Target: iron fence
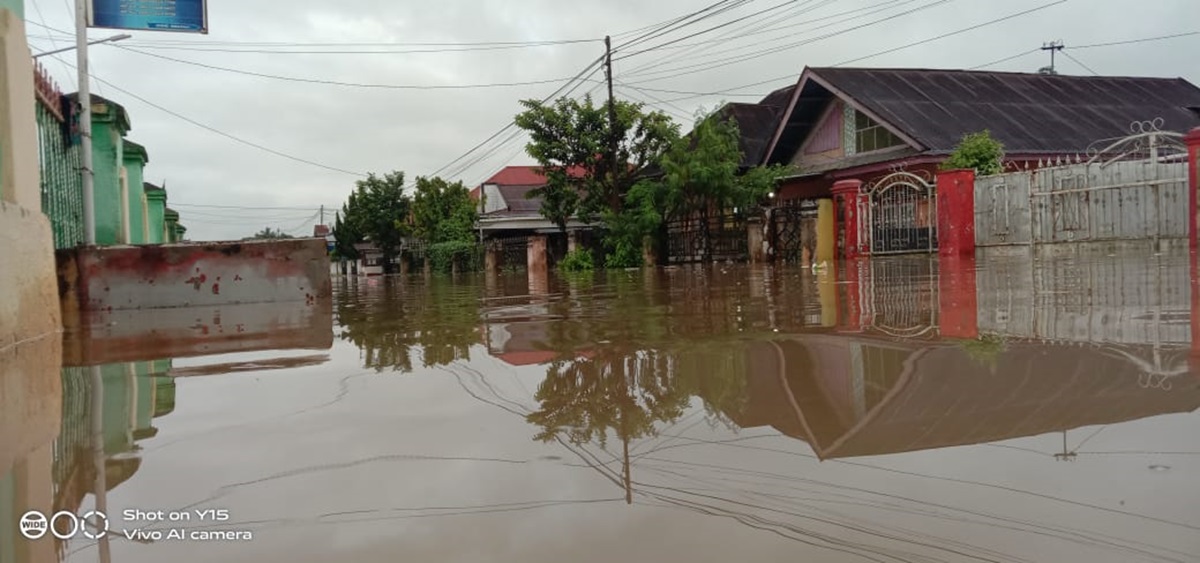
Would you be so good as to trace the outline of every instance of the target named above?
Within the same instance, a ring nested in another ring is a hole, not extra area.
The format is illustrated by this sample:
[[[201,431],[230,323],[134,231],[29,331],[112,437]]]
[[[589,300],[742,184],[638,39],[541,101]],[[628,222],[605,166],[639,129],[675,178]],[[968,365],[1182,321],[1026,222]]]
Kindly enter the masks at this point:
[[[717,261],[745,261],[748,257],[747,219],[743,214],[728,212],[689,217],[668,222],[666,226],[667,238],[667,263],[674,264]]]
[[[39,143],[39,160],[41,175],[41,193],[43,213],[49,218],[53,231],[55,247],[60,249],[73,247],[85,242],[80,146],[73,137],[70,122],[77,114],[40,69],[34,72],[37,96],[36,114]]]

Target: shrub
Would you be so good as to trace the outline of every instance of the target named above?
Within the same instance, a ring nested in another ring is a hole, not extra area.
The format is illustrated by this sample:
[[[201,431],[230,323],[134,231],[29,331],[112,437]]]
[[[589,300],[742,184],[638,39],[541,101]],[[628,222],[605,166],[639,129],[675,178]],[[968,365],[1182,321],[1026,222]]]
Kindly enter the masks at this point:
[[[594,263],[591,253],[585,250],[578,249],[567,254],[559,264],[559,269],[566,272],[582,272],[594,270]]]
[[[989,131],[985,130],[981,132],[965,135],[948,159],[941,165],[941,169],[974,169],[977,175],[983,176],[1001,173],[1003,168],[1004,148],[1000,142],[992,138]]]
[[[479,269],[480,253],[478,245],[472,242],[460,241],[449,241],[430,245],[427,251],[433,269],[442,272],[449,272],[453,270],[453,265],[457,262],[460,272]]]

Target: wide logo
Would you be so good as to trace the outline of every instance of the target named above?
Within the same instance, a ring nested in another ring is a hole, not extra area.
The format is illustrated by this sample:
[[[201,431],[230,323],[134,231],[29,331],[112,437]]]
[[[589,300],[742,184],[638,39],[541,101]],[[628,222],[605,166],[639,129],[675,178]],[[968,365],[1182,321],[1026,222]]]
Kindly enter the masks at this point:
[[[62,540],[69,540],[80,534],[89,539],[101,539],[109,532],[109,519],[104,513],[93,510],[80,516],[67,511],[59,511],[48,518],[45,514],[39,511],[31,510],[22,515],[19,524],[19,531],[26,539],[37,540],[49,533]]]

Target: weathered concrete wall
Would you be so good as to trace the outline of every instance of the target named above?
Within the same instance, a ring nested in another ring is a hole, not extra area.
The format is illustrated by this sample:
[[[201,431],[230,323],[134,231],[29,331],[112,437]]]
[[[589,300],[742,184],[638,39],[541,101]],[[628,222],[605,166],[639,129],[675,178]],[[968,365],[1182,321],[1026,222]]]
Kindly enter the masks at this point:
[[[136,361],[191,357],[268,350],[329,350],[333,344],[332,299],[326,298],[310,303],[268,303],[147,310],[122,310],[90,312],[81,315],[80,324],[67,326],[63,340],[63,361],[65,366],[87,366]]]
[[[59,433],[62,404],[62,381],[60,375],[62,348],[61,340],[55,333],[0,350],[0,475],[4,474],[21,458],[42,447],[52,444]]]
[[[80,312],[215,306],[258,303],[311,303],[331,297],[332,290],[324,239],[307,238],[294,240],[229,243],[191,243],[164,245],[78,248],[58,251],[59,288],[65,317],[74,317]]]
[[[0,7],[0,138],[0,351],[18,342],[59,330],[59,307],[54,293],[53,260],[53,239],[49,222],[42,213],[38,161],[38,146],[35,116],[35,99],[31,55],[25,40],[24,24],[15,8],[23,4],[9,2]]]

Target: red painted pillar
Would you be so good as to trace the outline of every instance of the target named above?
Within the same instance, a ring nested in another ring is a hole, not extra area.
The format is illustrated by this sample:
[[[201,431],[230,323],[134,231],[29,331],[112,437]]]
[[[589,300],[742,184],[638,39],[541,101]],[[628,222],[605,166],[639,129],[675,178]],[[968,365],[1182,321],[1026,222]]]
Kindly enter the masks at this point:
[[[978,338],[978,308],[976,278],[976,263],[973,255],[939,255],[939,292],[938,296],[939,318],[939,328],[941,336],[951,338],[974,339]]]
[[[870,264],[867,258],[852,258],[845,261],[845,280],[839,280],[839,312],[836,325],[839,332],[859,333],[863,331],[864,305],[863,301],[864,297],[863,276]]]
[[[1188,151],[1188,182],[1189,230],[1191,301],[1190,327],[1192,344],[1190,360],[1193,376],[1200,380],[1200,278],[1200,265],[1198,265],[1197,248],[1198,216],[1200,212],[1198,208],[1197,195],[1200,190],[1200,128],[1194,128],[1184,138]]]
[[[1191,130],[1184,138],[1188,151],[1188,163],[1189,193],[1188,199],[1189,209],[1189,247],[1194,252],[1197,247],[1197,234],[1198,228],[1197,221],[1198,215],[1197,194],[1200,189],[1200,126]]]
[[[862,245],[866,242],[859,239],[860,223],[863,219],[860,215],[861,203],[865,198],[865,194],[861,193],[862,180],[849,179],[836,181],[830,190],[836,205],[841,213],[842,221],[834,227],[842,230],[844,243],[843,258],[852,259],[865,254]]]
[[[945,256],[973,255],[975,247],[975,219],[974,184],[975,174],[973,170],[951,170],[939,172],[936,181],[938,245],[940,255]]]

